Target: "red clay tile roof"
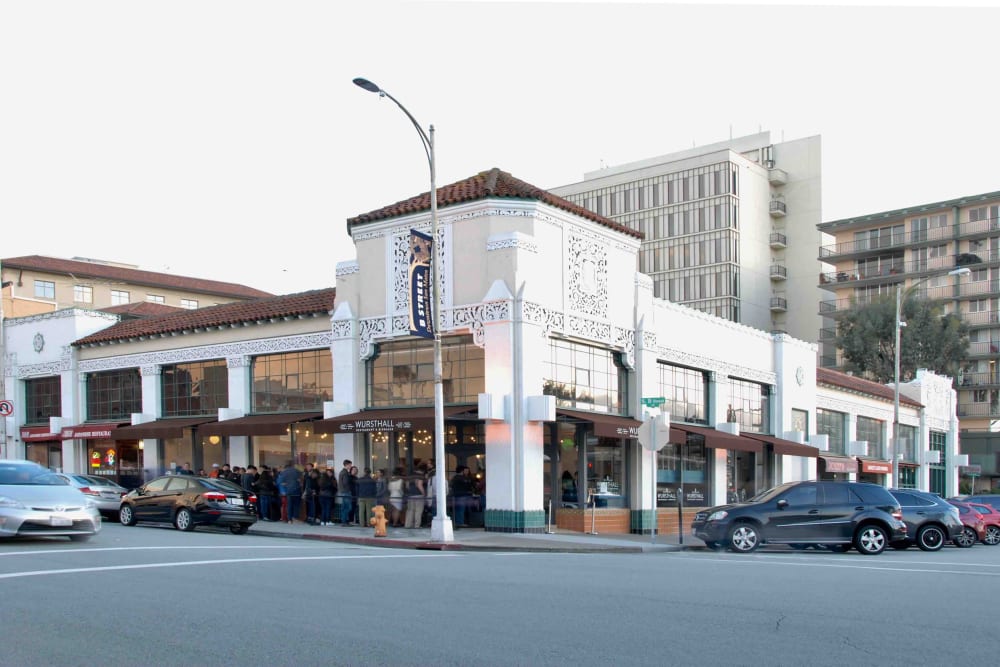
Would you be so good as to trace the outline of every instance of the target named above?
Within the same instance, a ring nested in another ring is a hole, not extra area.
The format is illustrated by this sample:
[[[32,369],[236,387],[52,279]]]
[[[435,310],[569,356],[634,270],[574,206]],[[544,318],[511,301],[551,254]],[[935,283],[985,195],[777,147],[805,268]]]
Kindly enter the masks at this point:
[[[484,199],[499,198],[540,201],[639,239],[643,239],[643,234],[604,217],[542,189],[522,181],[499,169],[494,168],[461,181],[438,187],[438,207],[442,208],[450,205]],[[346,220],[349,234],[353,226],[423,211],[430,210],[430,191],[416,196]]]
[[[149,302],[138,302],[134,303],[123,304],[99,309],[104,312],[135,318],[158,316],[168,314],[175,313],[186,310],[182,308],[159,303]]]
[[[77,340],[71,344],[78,347],[181,332],[187,332],[276,319],[324,316],[333,311],[335,300],[335,287],[288,295],[224,304],[142,319],[133,319],[120,322],[100,331]]]
[[[817,384],[830,386],[887,400],[893,403],[894,399],[894,389],[888,386],[830,369],[817,367],[816,372]],[[922,407],[922,403],[909,398],[900,392],[900,403],[916,407]]]
[[[163,287],[240,299],[268,297],[274,294],[238,284],[148,271],[92,262],[32,255],[26,256],[0,259],[0,264],[6,269],[21,269],[70,274],[79,278],[89,278],[122,282],[148,286]]]

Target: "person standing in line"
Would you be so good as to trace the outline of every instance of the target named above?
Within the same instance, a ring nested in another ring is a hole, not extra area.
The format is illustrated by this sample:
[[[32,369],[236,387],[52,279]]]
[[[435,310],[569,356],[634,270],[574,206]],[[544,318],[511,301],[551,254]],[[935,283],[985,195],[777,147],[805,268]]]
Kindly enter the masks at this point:
[[[430,527],[436,512],[437,499],[436,490],[436,471],[435,462],[432,458],[426,465],[426,471],[424,476],[425,498],[424,511],[422,517],[421,524],[426,527]]]
[[[466,514],[473,491],[473,481],[469,467],[461,464],[451,482],[451,494],[453,498],[454,506],[453,512],[455,521],[455,528],[467,527],[466,520]]]
[[[287,523],[292,524],[298,516],[301,500],[302,488],[300,474],[290,460],[278,477],[278,487],[284,499],[283,505],[286,511],[285,516]]]
[[[190,462],[185,462],[182,468],[178,472],[178,474],[187,475],[194,475],[194,471],[191,468]]]
[[[372,515],[372,510],[376,504],[377,488],[376,480],[372,476],[370,468],[365,468],[364,473],[357,481],[358,506],[357,517],[359,525],[365,526]]]
[[[350,477],[352,504],[351,514],[349,519],[351,524],[357,525],[361,525],[358,515],[358,488],[359,470],[357,466],[352,465],[350,469]]]
[[[388,482],[385,469],[379,469],[374,472],[374,478],[376,482],[376,505],[381,505],[386,511],[386,516],[389,517],[389,501]]]
[[[332,511],[334,504],[334,500],[337,493],[337,484],[335,475],[333,469],[328,467],[320,477],[318,494],[320,506],[320,525],[325,526],[332,525]]]
[[[393,471],[392,477],[388,481],[389,502],[390,508],[390,525],[394,527],[403,527],[405,519],[405,501],[406,481],[404,477],[404,471],[402,467],[396,467]]]
[[[258,497],[259,511],[260,518],[264,521],[272,521],[271,513],[272,509],[272,503],[277,492],[274,480],[269,469],[265,467],[254,485],[254,490]]]
[[[421,466],[414,474],[409,476],[407,480],[405,528],[420,528],[421,526],[425,500],[425,491],[424,482],[426,470]]]
[[[303,498],[306,508],[306,522],[311,525],[315,525],[319,522],[317,517],[319,484],[320,480],[318,470],[307,464],[307,470],[303,477]]]
[[[337,497],[340,502],[340,514],[339,512],[340,523],[345,526],[349,525],[352,506],[351,479],[350,469],[352,465],[352,460],[345,459],[341,470],[338,475],[337,486]]]

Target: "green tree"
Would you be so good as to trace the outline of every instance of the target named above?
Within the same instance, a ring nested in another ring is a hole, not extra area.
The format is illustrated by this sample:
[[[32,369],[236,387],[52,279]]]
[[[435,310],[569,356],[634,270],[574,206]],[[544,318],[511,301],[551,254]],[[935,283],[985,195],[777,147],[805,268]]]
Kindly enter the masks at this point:
[[[944,313],[942,302],[916,298],[912,296],[905,297],[901,307],[902,319],[906,324],[901,330],[900,381],[905,382],[914,378],[918,368],[926,368],[957,380],[962,361],[966,356],[968,348],[968,325],[958,316]],[[843,353],[845,369],[861,376],[883,384],[893,382],[895,375],[895,295],[873,300],[869,304],[856,305],[837,320],[836,345]]]

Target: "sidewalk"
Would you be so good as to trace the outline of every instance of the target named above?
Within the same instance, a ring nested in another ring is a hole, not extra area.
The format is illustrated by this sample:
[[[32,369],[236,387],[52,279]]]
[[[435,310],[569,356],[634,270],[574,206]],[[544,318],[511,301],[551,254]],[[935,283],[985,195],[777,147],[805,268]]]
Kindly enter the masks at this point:
[[[555,534],[488,532],[481,528],[464,528],[454,530],[454,541],[446,543],[432,542],[430,528],[415,529],[389,528],[386,537],[374,538],[374,528],[368,527],[331,525],[327,526],[311,525],[298,521],[293,524],[259,521],[250,528],[249,534],[329,541],[387,548],[405,549],[525,552],[614,553],[668,552],[703,546],[701,541],[689,535],[684,535],[684,545],[679,544],[679,535],[657,535],[655,541],[648,535],[596,535],[556,530]]]

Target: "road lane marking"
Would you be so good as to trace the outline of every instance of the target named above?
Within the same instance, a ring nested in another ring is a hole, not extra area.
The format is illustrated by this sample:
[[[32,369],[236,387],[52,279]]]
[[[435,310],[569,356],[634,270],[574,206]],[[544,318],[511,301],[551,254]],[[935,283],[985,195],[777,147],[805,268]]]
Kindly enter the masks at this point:
[[[0,574],[0,579],[8,579],[37,576],[46,576],[62,574],[86,573],[161,568],[206,565],[292,561],[323,560],[368,559],[413,558],[454,557],[449,554],[414,554],[380,555],[357,555],[331,556],[298,556],[267,558],[226,559],[125,565],[30,571],[4,574]]]
[[[859,569],[894,572],[948,574],[968,576],[987,576],[1000,577],[1000,572],[980,572],[919,568],[885,567],[874,565],[839,564],[827,562],[789,562],[788,558],[780,561],[760,559],[742,560],[747,563],[770,565],[814,567],[821,567],[843,569]],[[684,559],[690,562],[740,563],[742,559],[736,558],[695,558],[689,557]]]
[[[26,556],[44,554],[63,554],[86,553],[114,551],[166,550],[207,550],[236,549],[244,550],[259,549],[299,549],[318,548],[307,546],[285,546],[281,545],[273,546],[248,546],[244,545],[224,546],[193,546],[151,546],[117,547],[73,548],[25,551],[7,552],[0,552],[0,557],[11,556]]]

